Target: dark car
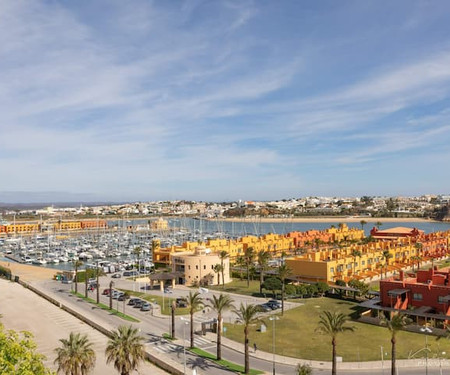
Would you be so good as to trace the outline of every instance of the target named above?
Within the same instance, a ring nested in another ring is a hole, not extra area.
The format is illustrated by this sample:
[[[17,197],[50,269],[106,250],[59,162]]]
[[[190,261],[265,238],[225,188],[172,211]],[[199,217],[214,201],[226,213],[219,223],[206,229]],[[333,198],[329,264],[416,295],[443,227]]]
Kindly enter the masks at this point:
[[[121,274],[117,273],[115,274],[114,274],[110,277],[115,278],[121,278]]]
[[[272,299],[273,300],[270,300],[266,303],[270,306],[275,306],[271,308],[275,309],[280,308],[281,308],[282,304],[281,301],[276,300]]]
[[[178,297],[177,299],[176,297],[176,307],[181,307],[179,308],[187,307],[188,305],[187,299],[182,297]]]
[[[146,301],[141,300],[135,301],[133,308],[134,307],[135,308],[141,308],[142,306],[145,302]]]
[[[136,302],[141,300],[138,298],[132,298],[128,301],[128,305],[135,305]]]
[[[118,300],[120,301],[124,301],[125,299],[125,294],[124,293],[120,295],[119,294]],[[128,297],[129,299],[129,296]]]

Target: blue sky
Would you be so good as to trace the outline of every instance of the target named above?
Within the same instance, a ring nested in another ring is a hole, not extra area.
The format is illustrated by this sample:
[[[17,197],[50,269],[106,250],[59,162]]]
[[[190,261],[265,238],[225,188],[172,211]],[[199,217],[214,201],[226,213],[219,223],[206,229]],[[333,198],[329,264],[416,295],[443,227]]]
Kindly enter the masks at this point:
[[[129,1],[93,0],[61,1],[3,0],[0,4],[0,201],[138,200],[185,199],[218,201],[243,199],[266,200],[305,196],[412,195],[449,193],[450,130],[450,1],[323,1]]]

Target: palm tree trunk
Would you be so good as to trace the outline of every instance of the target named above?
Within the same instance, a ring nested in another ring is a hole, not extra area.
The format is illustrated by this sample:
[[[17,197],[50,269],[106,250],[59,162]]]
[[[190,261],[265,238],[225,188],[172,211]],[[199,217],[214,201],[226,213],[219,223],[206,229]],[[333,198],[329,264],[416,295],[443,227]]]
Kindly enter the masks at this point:
[[[224,289],[224,269],[223,267],[221,271],[222,277],[222,286]]]
[[[77,275],[78,267],[76,263],[75,266],[75,293],[79,292],[78,291],[78,283],[77,285],[78,277],[78,273]]]
[[[245,374],[249,374],[249,348],[248,331],[248,327],[245,327],[244,333],[245,335]]]
[[[221,342],[222,324],[222,319],[221,314],[218,314],[217,323],[217,360],[221,360]]]
[[[281,289],[282,293],[282,310],[281,315],[284,315],[284,302],[285,288],[284,281],[282,281],[282,291]]]
[[[247,287],[249,287],[250,273],[250,267],[247,263]]]
[[[332,340],[332,375],[336,375],[336,341],[334,337]]]
[[[193,316],[193,311],[190,315],[190,347],[193,348],[194,346],[194,332],[193,321],[194,323]]]
[[[391,339],[392,348],[391,371],[391,375],[396,375],[396,340],[394,336]]]
[[[260,284],[259,288],[260,290],[260,294],[262,294],[262,285],[264,281],[264,272],[261,268],[260,270]]]

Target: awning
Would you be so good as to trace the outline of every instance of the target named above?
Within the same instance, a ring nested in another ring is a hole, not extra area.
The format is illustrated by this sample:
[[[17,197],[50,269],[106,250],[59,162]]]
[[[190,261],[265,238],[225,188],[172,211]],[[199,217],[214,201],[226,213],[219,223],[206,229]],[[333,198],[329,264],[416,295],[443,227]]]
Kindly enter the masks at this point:
[[[388,295],[391,296],[399,296],[407,293],[410,291],[407,289],[395,289],[388,291]]]

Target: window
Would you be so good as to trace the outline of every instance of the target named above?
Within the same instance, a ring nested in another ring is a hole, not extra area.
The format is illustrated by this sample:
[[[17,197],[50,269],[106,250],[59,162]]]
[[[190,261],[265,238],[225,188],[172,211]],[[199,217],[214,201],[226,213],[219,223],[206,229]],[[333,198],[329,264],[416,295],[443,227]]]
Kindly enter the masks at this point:
[[[334,273],[334,267],[331,267],[330,269],[330,273]]]
[[[347,269],[352,269],[352,264],[347,264],[347,268],[346,266]]]
[[[190,264],[188,267],[189,271],[191,268]]]
[[[206,270],[206,265],[204,265],[204,270]]]
[[[446,302],[444,298],[446,297],[443,296],[438,296],[438,303],[445,303]]]
[[[364,260],[361,262],[362,266],[366,265],[365,264],[365,261]]]
[[[196,270],[198,270],[198,265],[196,265]]]
[[[413,300],[418,301],[422,301],[423,299],[423,295],[420,293],[414,293],[413,296]]]

